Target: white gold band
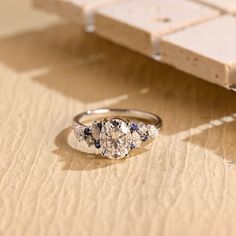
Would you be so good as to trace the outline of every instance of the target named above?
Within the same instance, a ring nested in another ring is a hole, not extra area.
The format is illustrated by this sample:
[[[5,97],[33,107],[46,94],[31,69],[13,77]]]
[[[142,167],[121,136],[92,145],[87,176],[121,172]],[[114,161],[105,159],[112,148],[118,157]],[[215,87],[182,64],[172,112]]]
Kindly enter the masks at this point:
[[[161,118],[151,113],[139,110],[131,109],[117,109],[107,108],[105,109],[99,109],[89,110],[85,112],[79,114],[74,117],[73,121],[78,124],[84,126],[83,124],[84,118],[86,121],[86,118],[93,117],[94,119],[107,117],[105,118],[114,117],[131,118],[136,119],[143,120],[155,126],[157,129],[161,127],[162,123],[162,122]]]

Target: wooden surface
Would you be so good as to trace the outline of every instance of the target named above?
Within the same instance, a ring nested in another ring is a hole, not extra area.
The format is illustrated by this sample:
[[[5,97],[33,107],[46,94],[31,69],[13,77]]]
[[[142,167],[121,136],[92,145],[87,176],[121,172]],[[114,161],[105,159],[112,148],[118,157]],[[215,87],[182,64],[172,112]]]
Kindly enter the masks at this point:
[[[232,85],[236,84],[236,48],[235,44],[236,40],[236,17],[225,15],[206,22],[167,36],[162,39],[161,46],[161,60],[166,63],[174,66],[186,72],[205,79],[211,82],[213,82],[222,86],[228,88]]]
[[[77,236],[101,235],[114,236],[126,235],[193,236],[206,235],[211,236],[234,236],[236,232],[236,168],[235,164],[236,158],[236,95],[224,89],[193,77],[112,44],[93,35],[85,33],[74,24],[60,22],[51,16],[37,13],[28,6],[29,2],[1,1],[0,16],[11,6],[11,14],[5,14],[4,22],[0,28],[0,131],[1,135],[0,152],[0,236],[56,236],[60,235]],[[144,109],[158,114],[163,118],[164,124],[160,137],[150,146],[140,154],[126,160],[115,162],[104,159],[95,159],[76,150],[75,141],[70,134],[71,119],[75,114],[88,108],[105,107],[115,107]]]

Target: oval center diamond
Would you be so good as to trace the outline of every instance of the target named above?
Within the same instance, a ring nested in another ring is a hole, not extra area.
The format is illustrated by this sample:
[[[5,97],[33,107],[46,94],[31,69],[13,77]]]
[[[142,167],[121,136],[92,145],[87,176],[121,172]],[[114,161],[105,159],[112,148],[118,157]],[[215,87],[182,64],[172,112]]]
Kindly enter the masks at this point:
[[[128,155],[128,151],[129,152],[131,148],[132,138],[131,132],[127,124],[123,120],[119,119],[112,119],[107,121],[106,121],[102,128],[100,135],[101,150],[103,155],[109,158],[122,158]]]

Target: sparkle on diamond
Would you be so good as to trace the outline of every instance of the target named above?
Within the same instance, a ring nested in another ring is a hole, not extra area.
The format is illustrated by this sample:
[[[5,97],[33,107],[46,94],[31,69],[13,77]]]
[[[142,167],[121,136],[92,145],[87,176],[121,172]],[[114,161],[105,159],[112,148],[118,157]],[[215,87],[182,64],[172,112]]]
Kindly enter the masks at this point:
[[[116,159],[122,158],[128,155],[129,150],[130,151],[132,139],[131,132],[128,125],[123,120],[117,119],[113,119],[106,121],[101,130],[100,136],[101,150],[103,155],[109,158],[118,158]]]

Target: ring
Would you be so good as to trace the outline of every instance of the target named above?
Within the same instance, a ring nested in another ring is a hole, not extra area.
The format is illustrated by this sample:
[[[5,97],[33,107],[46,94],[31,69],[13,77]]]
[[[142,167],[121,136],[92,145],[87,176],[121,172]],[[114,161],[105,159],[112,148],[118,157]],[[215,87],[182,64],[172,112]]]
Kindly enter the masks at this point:
[[[151,113],[143,111],[130,109],[96,109],[86,111],[75,116],[73,120],[73,127],[75,136],[79,142],[84,141],[88,144],[89,147],[94,146],[102,156],[112,159],[120,159],[129,156],[130,151],[134,149],[140,148],[143,144],[148,143],[157,137],[162,123],[161,118]],[[90,124],[86,125],[86,121],[90,120]]]

